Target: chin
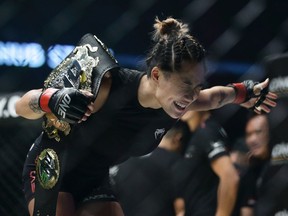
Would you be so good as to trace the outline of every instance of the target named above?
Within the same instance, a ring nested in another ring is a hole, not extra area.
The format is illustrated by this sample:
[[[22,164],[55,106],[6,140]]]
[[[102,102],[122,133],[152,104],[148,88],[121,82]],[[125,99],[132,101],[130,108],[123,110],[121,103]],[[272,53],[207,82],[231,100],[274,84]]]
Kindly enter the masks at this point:
[[[163,109],[167,114],[168,115],[172,118],[174,119],[178,119],[182,117],[182,115],[186,112],[177,110],[173,107],[169,107],[167,108],[163,108]]]
[[[254,152],[253,155],[256,159],[257,158],[261,159],[263,157],[261,153],[262,152]]]
[[[178,119],[182,117],[183,113],[178,113],[172,112],[167,114],[169,115],[169,116],[175,119]]]

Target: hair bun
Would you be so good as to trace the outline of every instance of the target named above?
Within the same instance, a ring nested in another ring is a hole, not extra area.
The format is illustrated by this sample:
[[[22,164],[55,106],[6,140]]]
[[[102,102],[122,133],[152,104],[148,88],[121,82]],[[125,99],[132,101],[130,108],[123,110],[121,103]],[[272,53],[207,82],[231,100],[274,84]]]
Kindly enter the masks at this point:
[[[166,19],[161,21],[156,16],[154,27],[155,31],[153,36],[153,40],[155,41],[159,41],[161,38],[166,39],[167,39],[170,37],[181,37],[188,33],[189,31],[187,24],[184,24],[175,19],[170,17]]]

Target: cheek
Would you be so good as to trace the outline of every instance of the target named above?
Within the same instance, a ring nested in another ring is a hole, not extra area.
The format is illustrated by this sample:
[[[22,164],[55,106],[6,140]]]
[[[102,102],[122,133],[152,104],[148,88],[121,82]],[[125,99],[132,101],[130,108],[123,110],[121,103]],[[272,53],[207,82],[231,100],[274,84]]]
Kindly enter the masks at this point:
[[[174,95],[176,91],[175,88],[175,86],[168,84],[170,83],[165,83],[167,84],[160,85],[158,89],[158,94],[164,97],[166,97],[170,95]]]
[[[162,106],[163,106],[164,101],[168,100],[167,99],[167,95],[168,94],[164,93],[168,91],[163,88],[158,88],[155,93],[155,97]]]

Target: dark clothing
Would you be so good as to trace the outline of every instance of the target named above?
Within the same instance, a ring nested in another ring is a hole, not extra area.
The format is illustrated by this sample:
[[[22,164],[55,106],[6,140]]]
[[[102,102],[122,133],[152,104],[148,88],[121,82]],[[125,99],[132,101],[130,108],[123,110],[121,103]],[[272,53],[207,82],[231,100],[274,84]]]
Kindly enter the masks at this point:
[[[254,208],[257,200],[257,185],[259,185],[261,180],[261,176],[262,176],[265,170],[266,165],[267,167],[268,160],[255,160],[257,159],[253,160],[249,166],[247,171],[241,176],[240,183],[238,191],[237,200],[235,205],[235,209],[232,215],[236,216],[240,215],[240,212],[241,208],[245,207]]]
[[[281,143],[274,145],[271,155],[271,159],[264,172],[258,185],[257,195],[258,197],[257,202],[255,208],[255,216],[267,216],[274,215],[279,216],[284,215],[288,215],[288,159],[288,144],[283,141]]]
[[[161,148],[156,148],[150,155],[137,158],[130,159],[122,164],[119,165],[117,174],[113,178],[115,183],[114,187],[116,194],[126,216],[167,216],[175,216],[175,213],[173,205],[174,200],[177,196],[177,189],[178,187],[174,179],[175,175],[174,170],[175,166],[181,157],[180,154],[174,153]]]
[[[63,136],[59,143],[48,138],[45,133],[38,140],[28,154],[24,170],[24,179],[27,183],[31,171],[35,170],[35,160],[39,152],[40,147],[47,148],[51,145],[67,145],[65,170],[60,190],[71,192],[77,201],[83,200],[92,190],[99,187],[108,179],[109,173],[109,167],[126,160],[130,157],[144,155],[155,149],[168,129],[172,126],[175,120],[170,117],[161,109],[157,109],[143,108],[138,101],[138,89],[140,80],[144,73],[127,69],[121,69],[112,73],[112,84],[110,92],[106,102],[100,110],[89,117],[87,121],[81,123],[74,126],[68,136]]]
[[[217,192],[219,180],[218,176],[213,171],[211,167],[211,162],[220,157],[228,154],[226,150],[227,140],[227,135],[223,128],[211,119],[206,122],[206,126],[195,131],[190,141],[185,154],[185,162],[179,168],[182,172],[182,176],[183,194],[185,198],[186,210],[186,215],[189,216],[204,216],[215,215],[217,200]]]
[[[262,160],[254,159],[251,164],[247,172],[243,177],[240,182],[239,195],[239,209],[242,207],[252,207],[255,211],[255,216],[288,215],[288,164],[287,160],[288,152],[288,145],[283,142],[273,146],[270,159]],[[240,215],[239,213],[232,216]]]

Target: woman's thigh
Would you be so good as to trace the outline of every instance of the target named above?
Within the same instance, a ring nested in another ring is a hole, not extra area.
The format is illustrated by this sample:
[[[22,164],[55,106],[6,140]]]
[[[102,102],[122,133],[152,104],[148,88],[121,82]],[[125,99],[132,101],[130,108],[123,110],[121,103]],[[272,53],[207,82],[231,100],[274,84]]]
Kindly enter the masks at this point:
[[[117,201],[93,201],[95,202],[90,202],[82,204],[78,209],[76,212],[76,216],[124,216],[124,214],[120,205]]]

